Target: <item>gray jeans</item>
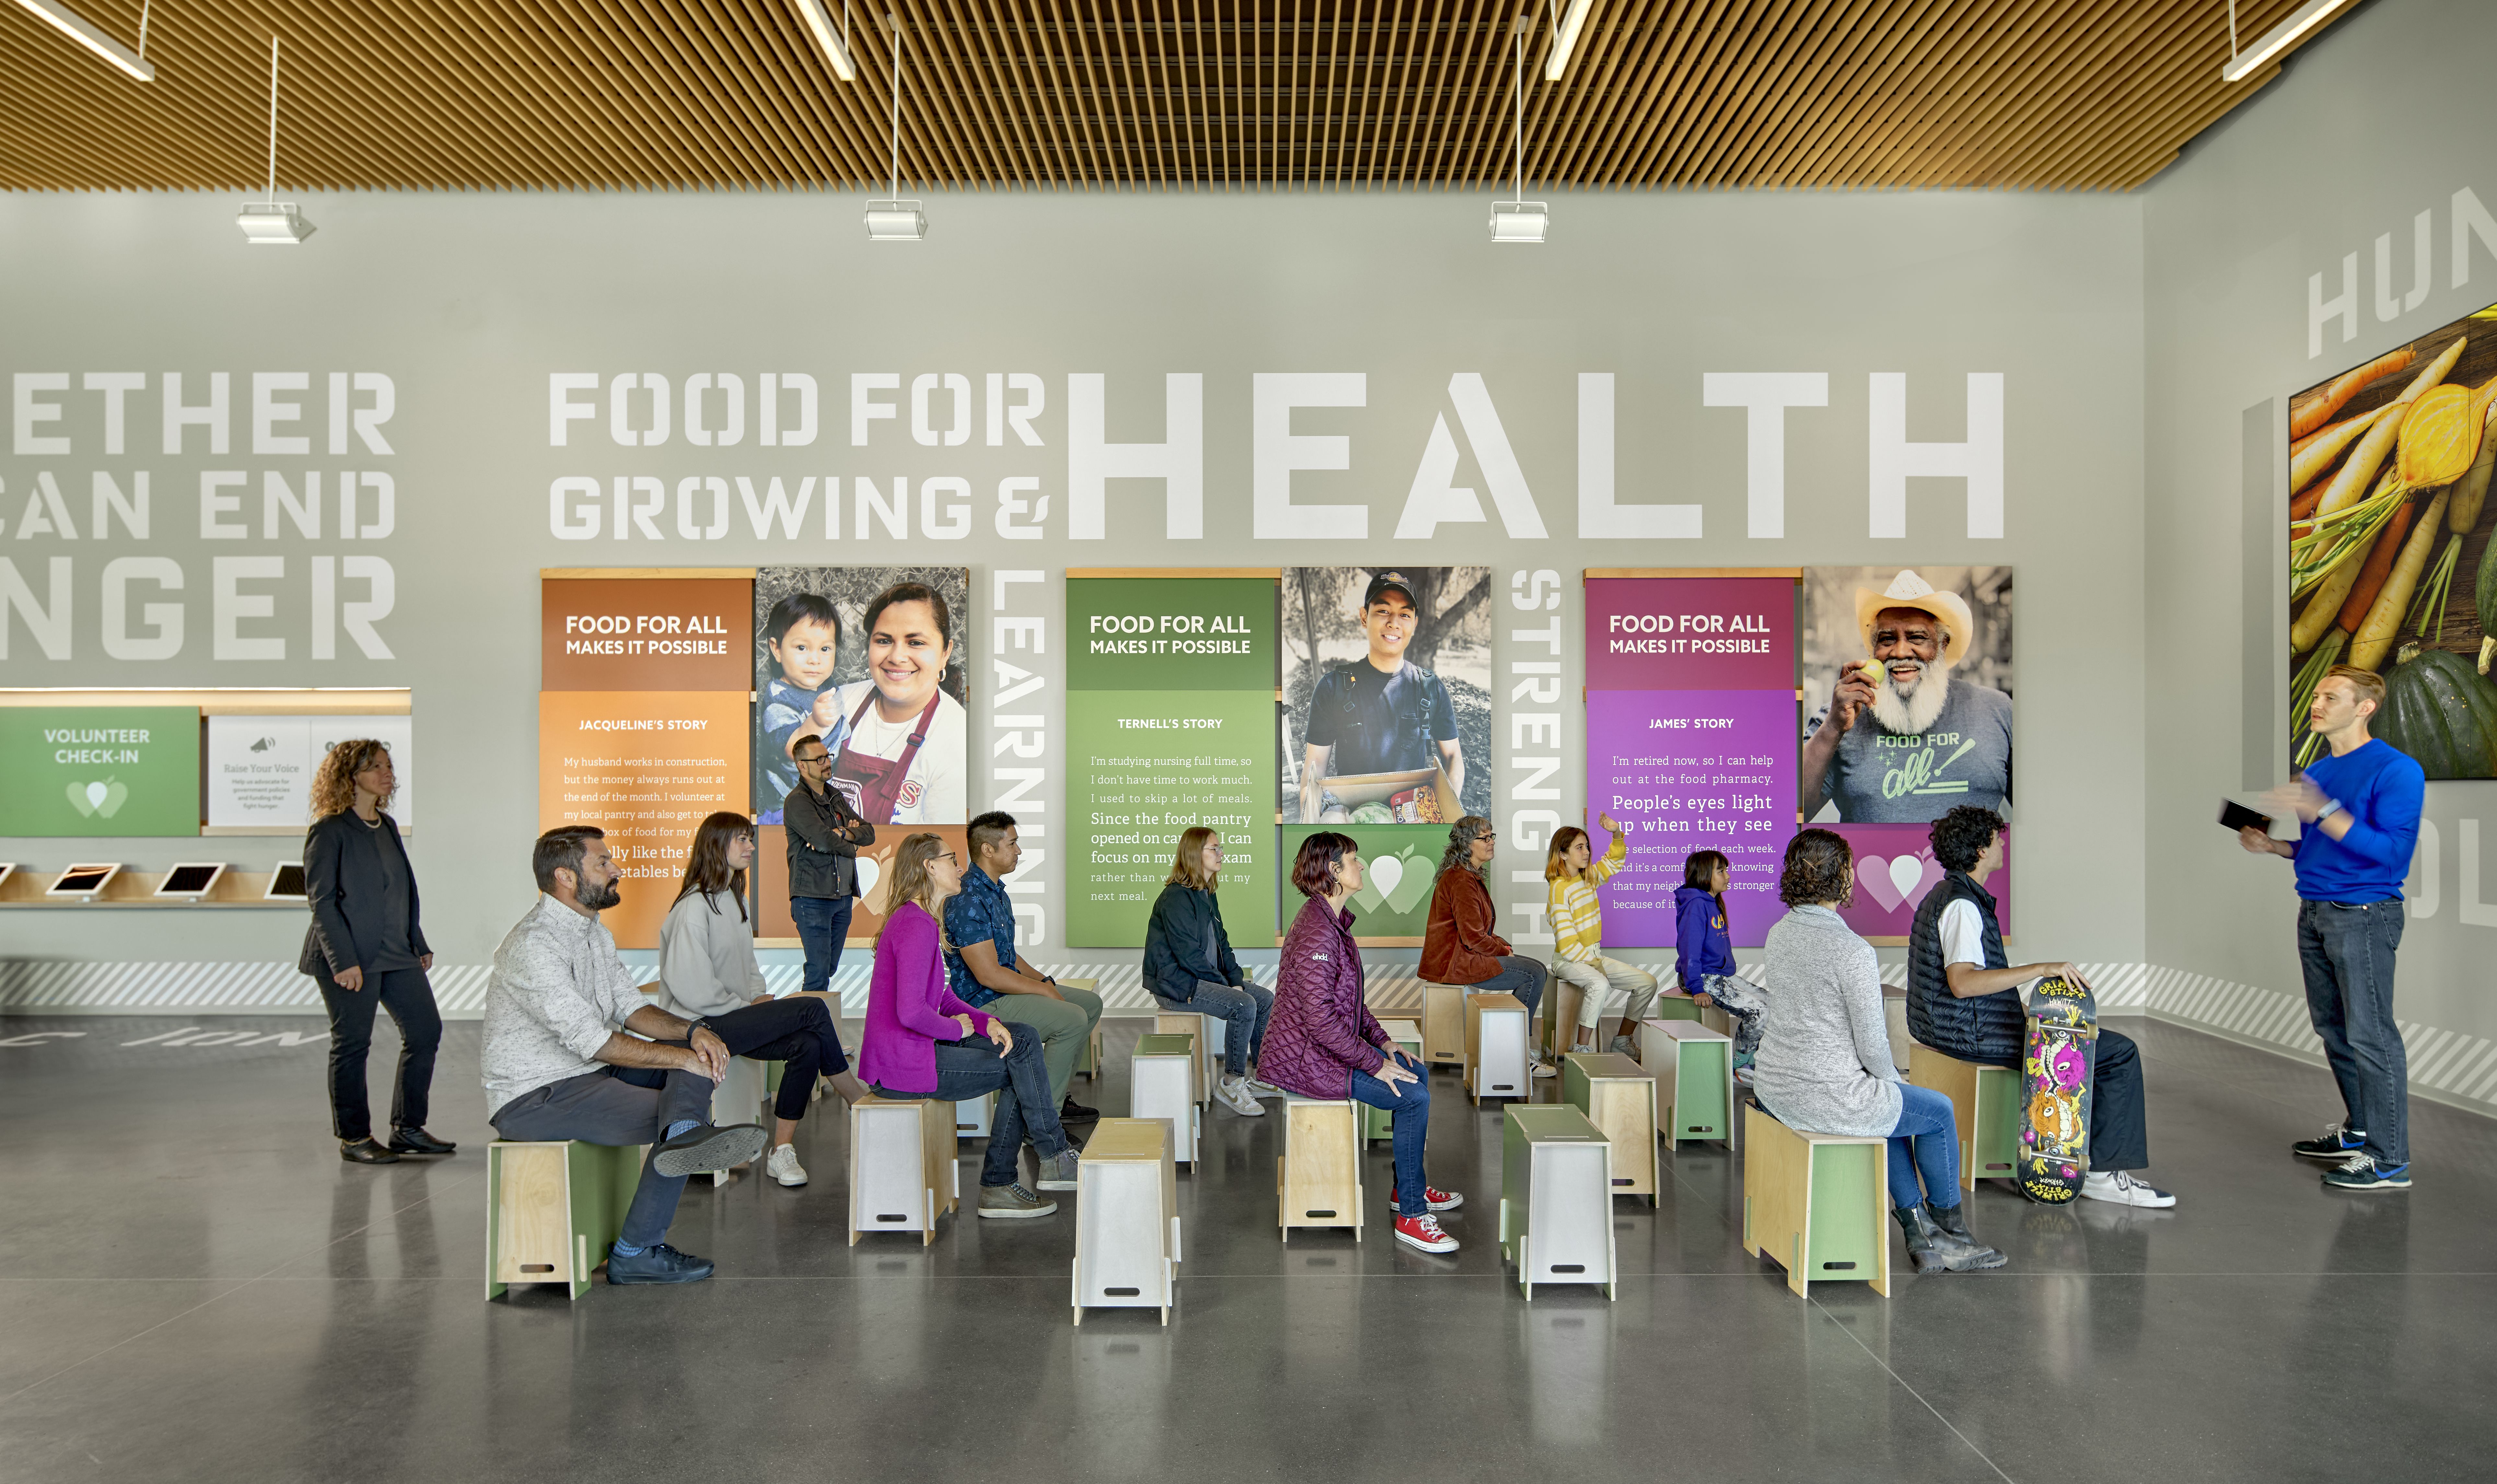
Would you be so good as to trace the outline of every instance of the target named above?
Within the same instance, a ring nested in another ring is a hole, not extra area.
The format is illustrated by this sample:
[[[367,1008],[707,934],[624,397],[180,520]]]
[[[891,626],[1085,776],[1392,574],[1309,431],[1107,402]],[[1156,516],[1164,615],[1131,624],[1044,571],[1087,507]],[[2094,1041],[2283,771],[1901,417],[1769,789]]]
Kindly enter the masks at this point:
[[[1274,1002],[1274,993],[1253,983],[1239,987],[1199,980],[1189,1000],[1180,1001],[1154,992],[1153,997],[1164,1010],[1176,1013],[1194,1013],[1214,1017],[1226,1023],[1223,1054],[1225,1073],[1236,1078],[1245,1074],[1248,1063],[1261,1049]]]
[[[2408,1164],[2406,1047],[2393,1014],[2395,956],[2405,924],[2405,902],[2394,900],[2364,904],[2302,900],[2298,916],[2297,941],[2310,1017],[2346,1105],[2346,1128],[2365,1132],[2365,1152],[2386,1169]]]
[[[489,1121],[504,1140],[526,1142],[572,1140],[606,1146],[650,1145],[654,1156],[664,1129],[683,1120],[707,1124],[715,1085],[708,1075],[680,1069],[606,1067],[525,1092],[497,1109]],[[648,1247],[664,1241],[686,1179],[657,1176],[647,1158],[622,1225],[621,1240],[632,1247]]]

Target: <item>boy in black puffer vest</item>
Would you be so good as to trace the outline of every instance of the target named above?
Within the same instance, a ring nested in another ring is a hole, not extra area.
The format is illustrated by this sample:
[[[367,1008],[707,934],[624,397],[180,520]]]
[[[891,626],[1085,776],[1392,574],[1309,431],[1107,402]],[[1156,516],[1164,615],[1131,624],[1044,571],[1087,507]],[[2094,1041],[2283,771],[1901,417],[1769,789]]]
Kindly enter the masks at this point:
[[[2031,982],[2051,973],[2087,985],[2073,963],[2039,963],[2009,967],[1995,912],[1995,900],[1981,884],[2002,863],[2005,821],[1990,809],[1960,805],[1933,825],[1930,836],[1936,858],[1947,872],[1919,904],[1910,937],[1908,1018],[1914,1040],[1962,1060],[2019,1068],[2025,1053],[2025,1012],[2020,992]],[[2089,1149],[2092,1166],[2081,1190],[2082,1197],[2146,1208],[2173,1206],[2176,1197],[2134,1179],[2130,1172],[2148,1164],[2144,1089],[2137,1047],[2131,1038],[2101,1026],[2096,1042]]]

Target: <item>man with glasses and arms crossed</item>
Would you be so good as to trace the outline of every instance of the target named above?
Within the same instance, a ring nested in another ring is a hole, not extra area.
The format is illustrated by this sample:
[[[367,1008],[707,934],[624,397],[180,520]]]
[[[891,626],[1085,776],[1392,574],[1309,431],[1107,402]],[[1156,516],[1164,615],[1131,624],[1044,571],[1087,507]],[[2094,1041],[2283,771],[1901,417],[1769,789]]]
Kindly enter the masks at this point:
[[[802,781],[786,795],[781,814],[786,837],[791,913],[806,954],[802,993],[827,993],[842,951],[859,888],[856,858],[859,847],[873,843],[875,828],[859,815],[839,789],[829,784],[833,759],[820,736],[808,734],[795,740],[790,752]]]

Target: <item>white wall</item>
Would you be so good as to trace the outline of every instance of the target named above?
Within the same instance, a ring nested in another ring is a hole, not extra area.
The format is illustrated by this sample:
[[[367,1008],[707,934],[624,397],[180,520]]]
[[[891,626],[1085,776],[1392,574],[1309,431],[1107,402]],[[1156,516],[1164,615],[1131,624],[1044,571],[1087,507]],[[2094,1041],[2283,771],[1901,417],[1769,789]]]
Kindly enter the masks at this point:
[[[2457,272],[2451,235],[2457,190],[2497,206],[2497,161],[2487,149],[2485,59],[2497,50],[2497,9],[2476,0],[2407,0],[2362,8],[2303,50],[2265,94],[2213,130],[2143,193],[2147,289],[2147,749],[2148,935],[2153,1008],[2311,1056],[2294,944],[2288,863],[2251,859],[2214,823],[2219,795],[2242,783],[2240,416],[2267,398],[2285,430],[2287,395],[2497,300],[2497,249],[2473,239]],[[2497,912],[2467,900],[2459,852],[2467,830],[2478,838],[2481,900],[2496,900],[2497,782],[2430,783],[2426,814],[2442,852],[2412,889],[2412,917],[2400,954],[2397,1010],[2407,1026],[2416,1090],[2484,1109],[2497,1100],[2497,1008],[2487,993],[2497,953]],[[2397,302],[2411,291],[2414,216],[2430,211],[2434,275],[2424,301],[2383,322],[2376,313],[2375,239],[2390,233]],[[2343,255],[2358,255],[2357,338],[2344,341],[2338,320],[2323,329],[2321,354],[2309,356],[2309,275],[2322,274],[2326,300],[2339,293]],[[2271,617],[2261,652],[2284,664],[2288,607],[2281,556],[2256,570]]]
[[[245,248],[222,196],[0,197],[0,371],[145,369],[123,457],[101,453],[100,397],[67,397],[68,457],[0,454],[0,552],[32,573],[56,554],[79,564],[74,653],[46,659],[16,618],[0,685],[388,684],[412,686],[425,799],[414,845],[429,934],[448,967],[472,975],[529,899],[525,847],[534,831],[538,568],[954,559],[970,565],[984,657],[999,569],[1044,569],[1051,584],[1008,590],[1012,612],[1056,611],[1056,575],[1067,566],[1487,561],[1503,597],[1513,573],[1560,572],[1573,633],[1582,567],[2006,562],[2019,567],[2019,872],[2014,902],[2020,940],[2041,954],[2136,965],[2145,960],[2143,752],[2121,718],[2144,703],[2130,657],[2144,651],[2140,202],[2127,198],[1987,194],[1563,197],[1547,246],[1492,247],[1473,196],[967,196],[933,200],[924,244],[867,244],[849,197],[408,194],[311,199],[319,235],[300,249]],[[968,540],[838,539],[756,540],[742,513],[722,541],[557,540],[548,526],[553,479],[636,475],[968,477],[981,503]],[[548,376],[558,370],[813,374],[824,391],[821,435],[809,449],[616,448],[600,418],[550,447]],[[376,544],[397,576],[388,660],[306,658],[302,571],[335,543],[259,538],[259,471],[389,467],[398,488],[398,530]],[[253,963],[240,1003],[303,995],[290,969],[302,923],[291,914],[116,912],[0,914],[22,1009],[34,962]],[[1204,375],[1204,537],[1167,540],[1158,487],[1114,485],[1106,540],[1067,536],[1067,376],[1107,372],[1111,439],[1159,440],[1165,373]],[[1906,540],[1869,535],[1867,377],[1908,372],[1912,439],[1961,440],[1969,372],[2007,377],[2005,535],[1972,539],[1960,481],[1914,480]],[[1520,540],[1493,521],[1405,543],[1390,535],[1452,373],[1485,375],[1550,535]],[[1252,372],[1365,371],[1366,407],[1298,414],[1297,431],[1349,435],[1352,469],[1295,477],[1295,500],[1367,506],[1365,541],[1252,537]],[[1049,388],[1043,448],[923,448],[889,421],[849,445],[849,376],[896,370],[927,372],[1037,372]],[[1621,497],[1702,505],[1700,540],[1588,541],[1576,535],[1577,376],[1617,375]],[[1788,415],[1784,537],[1747,536],[1744,413],[1701,404],[1708,370],[1825,371],[1830,405]],[[111,554],[158,552],[191,564],[188,648],[175,661],[115,662],[100,649],[95,572]],[[151,470],[158,513],[150,541],[17,539],[15,506],[44,468],[79,491],[96,468]],[[206,560],[243,552],[289,558],[272,633],[295,635],[285,661],[211,659]],[[161,454],[156,372],[235,374],[232,453]],[[389,456],[325,456],[325,372],[382,370],[396,388]],[[253,370],[311,371],[312,458],[253,455],[247,403]],[[197,479],[208,468],[251,470],[248,540],[199,539]],[[1000,540],[989,490],[1023,473],[1056,495],[1043,541]],[[1565,813],[1581,806],[1583,715],[1564,710]],[[1513,771],[1502,722],[1503,871],[1540,866],[1506,823]],[[141,1004],[180,976],[146,966],[79,981],[120,984]],[[119,848],[135,868],[160,867],[198,844],[137,840]],[[58,863],[74,845],[0,839],[0,859]],[[988,752],[986,657],[974,671],[974,759]],[[1523,615],[1499,610],[1499,663],[1540,655],[1508,639]],[[1062,800],[1064,763],[1053,724],[1050,797]],[[1055,645],[1044,712],[1059,716]],[[1068,963],[1054,935],[1034,957]]]

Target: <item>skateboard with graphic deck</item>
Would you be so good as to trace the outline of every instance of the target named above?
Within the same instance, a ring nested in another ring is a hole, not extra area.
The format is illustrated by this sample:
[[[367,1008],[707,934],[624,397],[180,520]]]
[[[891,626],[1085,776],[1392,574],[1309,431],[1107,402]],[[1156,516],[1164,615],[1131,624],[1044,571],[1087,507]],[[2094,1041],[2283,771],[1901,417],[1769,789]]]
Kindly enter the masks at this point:
[[[2030,994],[2023,1062],[2022,1122],[2014,1181],[2029,1199],[2045,1204],[2069,1204],[2078,1195],[2088,1165],[2087,1142],[2093,1093],[2092,1075],[2097,1031],[2095,997],[2087,988],[2058,975],[2042,978]]]

